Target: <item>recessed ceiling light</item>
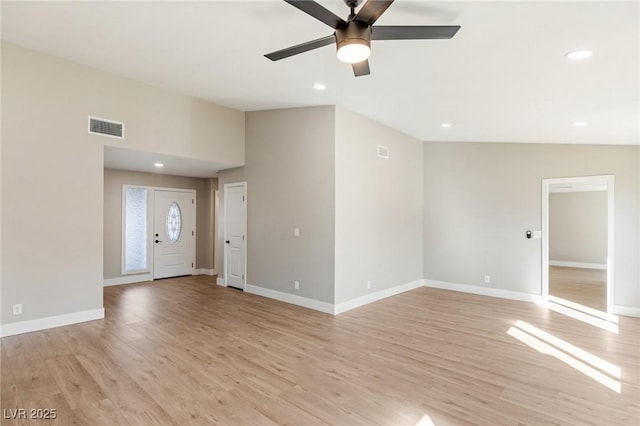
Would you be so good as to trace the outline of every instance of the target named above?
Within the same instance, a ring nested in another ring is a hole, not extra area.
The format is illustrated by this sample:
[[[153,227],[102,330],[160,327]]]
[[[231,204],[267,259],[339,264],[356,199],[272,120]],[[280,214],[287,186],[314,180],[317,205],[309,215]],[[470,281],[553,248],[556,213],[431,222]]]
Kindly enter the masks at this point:
[[[592,51],[588,50],[574,50],[576,51],[571,51],[566,54],[567,58],[575,60],[580,59],[584,59],[588,58],[592,56]]]
[[[445,122],[446,123],[442,123],[441,126],[441,127],[446,128],[450,128],[452,127],[451,123]]]
[[[573,126],[578,127],[583,127],[587,125],[587,123],[583,121],[575,121],[577,122],[573,122]]]
[[[313,87],[314,87],[314,89],[318,91],[322,91],[326,90],[326,85],[322,83],[315,83]]]
[[[154,167],[159,168],[165,167],[164,166],[164,164],[159,162],[155,162],[157,163],[154,163]]]

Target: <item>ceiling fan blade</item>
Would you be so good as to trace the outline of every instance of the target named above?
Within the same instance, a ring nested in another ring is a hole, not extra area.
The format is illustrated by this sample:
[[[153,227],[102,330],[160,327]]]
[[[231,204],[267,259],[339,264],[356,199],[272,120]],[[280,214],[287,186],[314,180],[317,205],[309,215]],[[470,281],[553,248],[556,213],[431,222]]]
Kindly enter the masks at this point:
[[[363,76],[365,75],[369,75],[370,73],[369,61],[366,58],[364,61],[357,63],[352,64],[352,66],[354,73],[355,77]]]
[[[370,25],[371,25],[377,21],[380,17],[386,10],[395,0],[387,0],[383,1],[377,0],[368,0],[356,15],[353,19]]]
[[[461,27],[459,26],[373,26],[371,38],[373,40],[404,40],[427,39],[449,39],[453,37]]]
[[[299,1],[293,0],[284,0],[288,3],[311,16],[331,27],[334,29],[347,25],[346,21],[341,18],[314,1],[306,0]]]
[[[315,49],[321,47],[331,44],[336,43],[335,34],[329,36],[304,43],[284,49],[266,54],[264,56],[273,61],[279,60]]]

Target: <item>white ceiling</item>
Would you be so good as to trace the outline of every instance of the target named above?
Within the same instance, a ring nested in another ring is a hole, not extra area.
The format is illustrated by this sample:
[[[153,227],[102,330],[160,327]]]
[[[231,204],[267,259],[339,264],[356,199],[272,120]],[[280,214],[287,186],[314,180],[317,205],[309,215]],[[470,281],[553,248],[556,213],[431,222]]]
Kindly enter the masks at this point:
[[[216,177],[218,171],[229,168],[228,164],[207,161],[142,151],[133,150],[110,146],[104,146],[104,167],[113,169],[132,170],[143,172],[165,174],[171,175],[204,178]],[[154,166],[155,163],[160,163],[164,166],[160,168]]]
[[[242,110],[254,110],[325,104],[339,104],[425,141],[449,141],[614,144],[639,144],[640,41],[639,2],[504,2],[433,2],[397,0],[377,23],[383,25],[462,25],[460,32],[451,40],[401,41],[373,41],[370,76],[354,78],[350,67],[336,60],[334,47],[329,46],[278,62],[268,61],[262,54],[333,33],[330,28],[282,1],[146,2],[2,2],[2,38],[10,42]],[[590,48],[594,56],[583,61],[570,61],[564,56],[567,51]],[[342,1],[320,1],[326,7],[343,17],[348,13]],[[315,92],[311,86],[320,81],[329,87],[323,92]],[[587,121],[587,127],[573,127],[575,121]],[[441,122],[451,122],[452,128],[441,128]]]

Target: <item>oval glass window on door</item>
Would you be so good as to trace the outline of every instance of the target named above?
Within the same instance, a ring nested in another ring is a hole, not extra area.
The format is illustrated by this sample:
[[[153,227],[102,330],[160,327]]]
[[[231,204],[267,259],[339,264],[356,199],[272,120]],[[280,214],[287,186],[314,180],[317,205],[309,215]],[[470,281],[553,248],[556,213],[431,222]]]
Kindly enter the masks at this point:
[[[182,212],[177,202],[173,201],[169,206],[167,213],[166,222],[166,233],[167,237],[171,243],[176,244],[179,240],[181,235],[182,225]]]

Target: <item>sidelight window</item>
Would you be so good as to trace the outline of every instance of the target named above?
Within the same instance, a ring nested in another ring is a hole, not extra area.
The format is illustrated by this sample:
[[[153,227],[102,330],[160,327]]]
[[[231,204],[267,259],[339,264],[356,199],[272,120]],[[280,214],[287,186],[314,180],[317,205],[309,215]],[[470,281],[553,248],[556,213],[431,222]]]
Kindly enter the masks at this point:
[[[148,192],[146,188],[130,187],[125,186],[123,193],[124,214],[123,250],[123,273],[131,273],[148,271]]]

